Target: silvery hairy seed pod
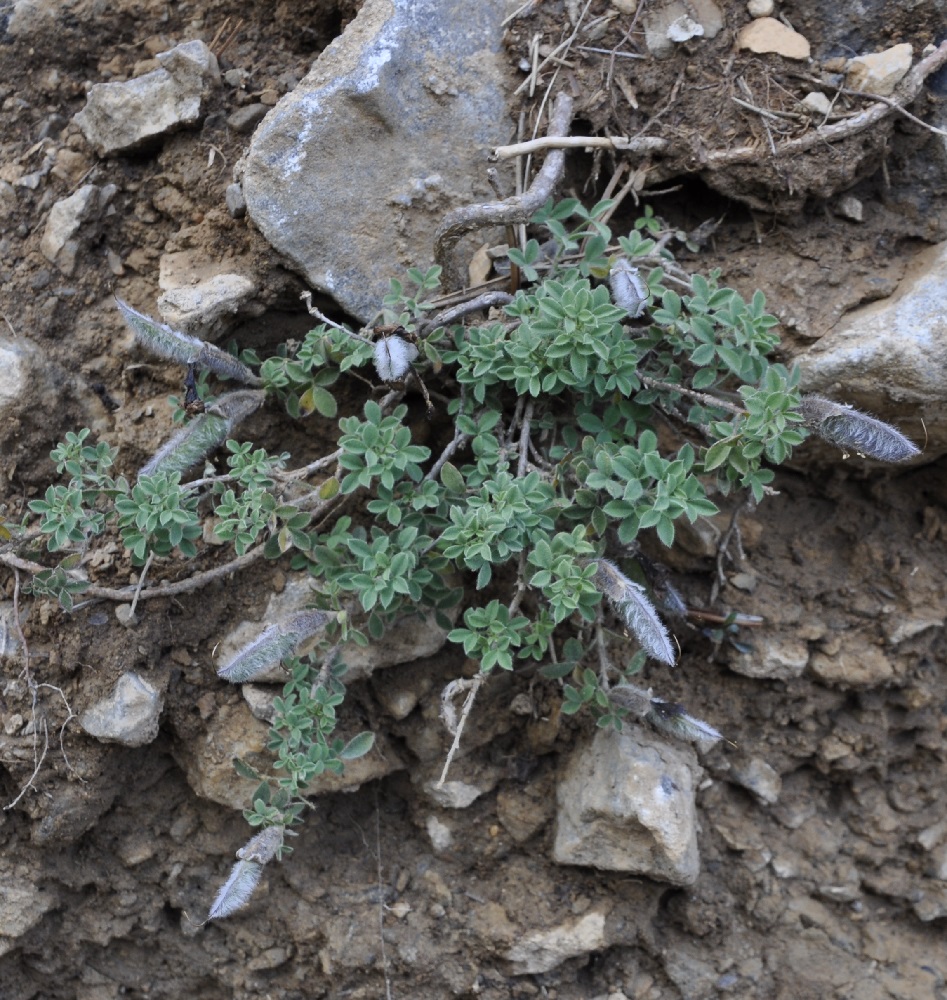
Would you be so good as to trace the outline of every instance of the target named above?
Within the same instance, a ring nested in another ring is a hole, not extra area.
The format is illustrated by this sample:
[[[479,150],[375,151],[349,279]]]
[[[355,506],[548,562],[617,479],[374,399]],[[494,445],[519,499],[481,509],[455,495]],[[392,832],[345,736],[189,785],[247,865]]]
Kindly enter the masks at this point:
[[[623,619],[646,653],[653,658],[672,666],[675,661],[674,651],[666,628],[646,595],[642,586],[630,580],[610,561],[597,558],[594,581],[596,586],[607,598],[616,611]]]
[[[808,395],[801,398],[800,411],[807,427],[828,442],[846,451],[852,451],[861,455],[892,463],[906,461],[921,453],[915,444],[890,425],[853,408],[816,395]]]
[[[656,697],[651,703],[651,709],[646,717],[655,727],[676,738],[693,742],[715,743],[724,738],[718,731],[703,721],[688,715],[680,704],[670,703]]]
[[[175,330],[134,309],[116,296],[116,303],[126,323],[132,331],[138,343],[158,356],[186,365],[190,365],[211,371],[218,375],[251,385],[261,385],[261,380],[249,368],[232,355],[207,342]]]
[[[631,318],[639,318],[643,313],[648,302],[649,293],[647,285],[640,275],[638,268],[634,267],[624,258],[620,258],[612,263],[609,279],[609,284],[614,303],[624,309]]]
[[[379,378],[387,382],[398,381],[406,374],[412,363],[418,356],[419,352],[417,346],[398,336],[392,335],[383,337],[374,344],[374,364]]]
[[[234,428],[261,405],[265,398],[265,392],[258,390],[237,390],[222,397],[204,412],[197,415],[171,437],[139,471],[139,475],[153,475],[160,472],[184,472],[201,461],[231,436]]]
[[[247,683],[264,674],[292,652],[305,640],[323,629],[331,617],[330,613],[313,609],[298,612],[284,621],[266,626],[253,640],[239,649],[227,664],[218,669],[218,676],[232,683]]]

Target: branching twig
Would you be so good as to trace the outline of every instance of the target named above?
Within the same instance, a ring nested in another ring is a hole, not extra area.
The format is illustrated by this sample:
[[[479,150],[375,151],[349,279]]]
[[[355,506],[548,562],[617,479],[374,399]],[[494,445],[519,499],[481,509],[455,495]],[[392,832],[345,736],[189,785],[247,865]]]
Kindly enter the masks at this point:
[[[452,287],[460,283],[457,268],[453,258],[453,251],[457,243],[466,233],[488,226],[503,226],[513,223],[525,223],[549,198],[564,173],[565,155],[562,150],[551,150],[547,156],[542,168],[528,189],[522,194],[502,201],[461,207],[450,212],[438,228],[435,235],[435,258],[442,267],[445,287]],[[566,134],[571,123],[573,103],[571,96],[562,91],[555,100],[548,130],[550,136],[562,136]]]
[[[531,398],[526,404],[522,418],[520,433],[519,450],[519,456],[517,470],[517,476],[522,477],[526,475],[531,418],[533,413],[533,402]]]
[[[562,149],[577,148],[606,149],[644,153],[665,152],[669,146],[669,140],[656,137],[642,137],[636,138],[624,136],[611,137],[548,136],[509,145],[495,147],[490,158],[494,161],[531,154],[544,149]]]
[[[735,404],[701,392],[689,389],[687,387],[664,382],[639,373],[638,377],[642,385],[648,388],[677,393],[685,397],[693,399],[705,405],[723,409],[737,416],[742,416],[746,414],[746,410]]]
[[[492,307],[505,305],[512,301],[513,297],[510,293],[503,291],[492,291],[484,293],[450,308],[444,310],[425,320],[420,326],[419,333],[424,334],[439,327],[448,325],[471,313]]]

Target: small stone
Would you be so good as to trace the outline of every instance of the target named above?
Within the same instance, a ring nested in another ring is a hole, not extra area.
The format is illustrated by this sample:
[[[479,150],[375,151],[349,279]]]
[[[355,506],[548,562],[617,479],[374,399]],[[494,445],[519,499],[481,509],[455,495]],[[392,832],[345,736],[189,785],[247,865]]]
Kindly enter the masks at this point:
[[[843,647],[834,657],[820,651],[812,655],[809,665],[812,674],[825,683],[835,684],[845,687],[873,687],[889,681],[895,674],[891,663],[880,648],[867,642],[855,640]]]
[[[883,96],[891,96],[895,88],[911,68],[913,55],[913,49],[910,43],[902,43],[883,51],[849,59],[846,69],[846,86],[850,89],[862,91]]]
[[[144,746],[152,742],[157,735],[163,700],[161,693],[137,673],[129,671],[120,677],[111,695],[101,700],[80,715],[79,723],[88,734],[104,742],[113,742],[132,747]]]
[[[667,28],[666,35],[669,40],[676,43],[681,43],[689,40],[695,37],[703,36],[704,32],[703,26],[694,20],[689,15],[684,14],[672,22]]]
[[[125,273],[125,269],[122,263],[121,257],[114,251],[110,248],[106,248],[106,261],[110,271],[115,277],[122,277]]]
[[[856,197],[849,195],[841,196],[835,206],[835,214],[855,222],[862,222],[864,219],[864,212],[863,203]]]
[[[611,6],[613,7],[621,13],[627,15],[632,15],[636,12],[638,4],[636,0],[611,0]]]
[[[790,59],[805,60],[810,57],[810,44],[804,36],[771,17],[761,17],[744,26],[739,32],[736,43],[738,49],[745,49],[758,54],[773,53]]]
[[[268,88],[261,93],[260,98],[261,104],[267,107],[273,107],[279,102],[279,95],[278,91],[272,88]]]
[[[228,126],[238,133],[247,134],[251,133],[267,114],[268,108],[262,103],[246,104],[232,113],[227,119]]]
[[[46,259],[55,264],[66,276],[74,273],[76,254],[79,248],[75,238],[85,223],[100,221],[109,202],[118,189],[112,184],[102,187],[88,184],[83,186],[71,196],[57,201],[50,210],[40,248]]]
[[[444,808],[463,809],[468,807],[483,794],[483,790],[473,785],[460,781],[446,781],[441,785],[433,781],[426,783],[424,787],[425,795],[436,804]]]
[[[116,620],[125,627],[131,627],[137,624],[138,620],[137,616],[133,614],[132,609],[130,604],[120,604],[115,609]]]
[[[753,651],[746,653],[733,653],[728,664],[731,670],[745,676],[760,678],[788,680],[800,676],[803,672],[809,660],[809,651],[807,643],[796,637],[766,634],[758,637],[754,635],[752,641]]]
[[[758,582],[758,578],[755,573],[747,572],[739,572],[734,574],[728,579],[732,586],[746,592],[751,593],[756,589]]]
[[[227,186],[225,194],[225,202],[230,216],[235,219],[245,218],[247,208],[245,199],[243,195],[242,186],[238,183],[233,183]]]
[[[597,910],[582,916],[577,920],[571,920],[554,927],[546,927],[524,935],[518,939],[504,957],[512,963],[514,975],[535,975],[549,972],[568,959],[587,955],[604,949],[607,943],[605,935],[605,914]]]
[[[809,92],[801,102],[801,104],[805,110],[816,117],[824,117],[831,111],[832,103],[824,93],[820,92]]]
[[[750,16],[754,18],[768,17],[772,15],[775,9],[775,5],[774,0],[748,0],[747,6],[747,10]]]
[[[560,778],[557,793],[557,826],[552,858],[558,863],[590,866],[604,870],[632,872],[680,886],[694,884],[700,870],[696,832],[695,775],[701,773],[692,750],[670,744],[636,727],[626,727],[621,734],[599,730],[592,742],[574,750]]]
[[[453,837],[450,828],[434,816],[430,816],[427,821],[426,826],[427,832],[435,851],[442,852],[448,849],[451,845],[453,841]]]
[[[753,758],[745,763],[732,766],[729,774],[736,782],[754,794],[763,802],[769,805],[773,805],[778,801],[782,785],[782,781],[778,773],[767,763],[759,758]]]

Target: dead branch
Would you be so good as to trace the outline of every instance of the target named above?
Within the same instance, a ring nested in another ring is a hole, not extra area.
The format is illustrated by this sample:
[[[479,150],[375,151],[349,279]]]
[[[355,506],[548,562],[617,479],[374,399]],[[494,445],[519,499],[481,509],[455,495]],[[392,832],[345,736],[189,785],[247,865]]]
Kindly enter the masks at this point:
[[[526,222],[547,200],[562,177],[565,164],[565,151],[556,149],[549,152],[541,170],[525,192],[502,201],[464,206],[450,212],[436,231],[434,244],[435,258],[442,268],[445,288],[458,287],[461,283],[460,275],[455,263],[453,251],[461,237],[469,232],[489,226],[501,226]],[[573,100],[566,92],[560,92],[555,101],[548,130],[550,136],[561,137],[567,133],[572,119]]]
[[[623,136],[610,137],[568,136],[559,137],[548,136],[531,140],[494,148],[490,158],[495,161],[529,154],[543,149],[600,148],[641,153],[665,152],[669,145],[668,140],[656,137],[642,137],[638,138]]]

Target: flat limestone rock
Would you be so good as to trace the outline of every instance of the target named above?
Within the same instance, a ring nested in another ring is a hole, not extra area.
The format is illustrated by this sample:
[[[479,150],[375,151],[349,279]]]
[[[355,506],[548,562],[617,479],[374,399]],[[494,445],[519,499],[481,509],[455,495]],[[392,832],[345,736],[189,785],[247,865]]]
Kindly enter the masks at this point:
[[[897,86],[912,67],[913,49],[910,43],[902,43],[881,52],[855,57],[848,61],[846,68],[846,86],[851,89],[863,91],[883,96],[891,96]]]
[[[74,118],[87,139],[101,156],[129,151],[182,126],[196,122],[201,117],[204,100],[210,88],[219,82],[219,70],[215,56],[203,41],[189,41],[158,55],[159,69],[125,82],[96,84],[89,92],[86,106]]]
[[[737,37],[737,48],[760,54],[773,53],[790,59],[805,60],[810,57],[810,44],[804,36],[772,17],[762,17],[752,21],[741,29]]]
[[[495,199],[486,178],[488,150],[510,139],[511,126],[505,99],[507,60],[502,48],[502,21],[517,5],[510,0],[367,0],[357,16],[321,55],[296,89],[281,100],[257,128],[241,170],[248,215],[266,238],[313,287],[332,296],[354,317],[367,322],[378,310],[392,278],[402,278],[408,266],[426,267],[433,261],[433,234],[446,213],[456,206]]]

